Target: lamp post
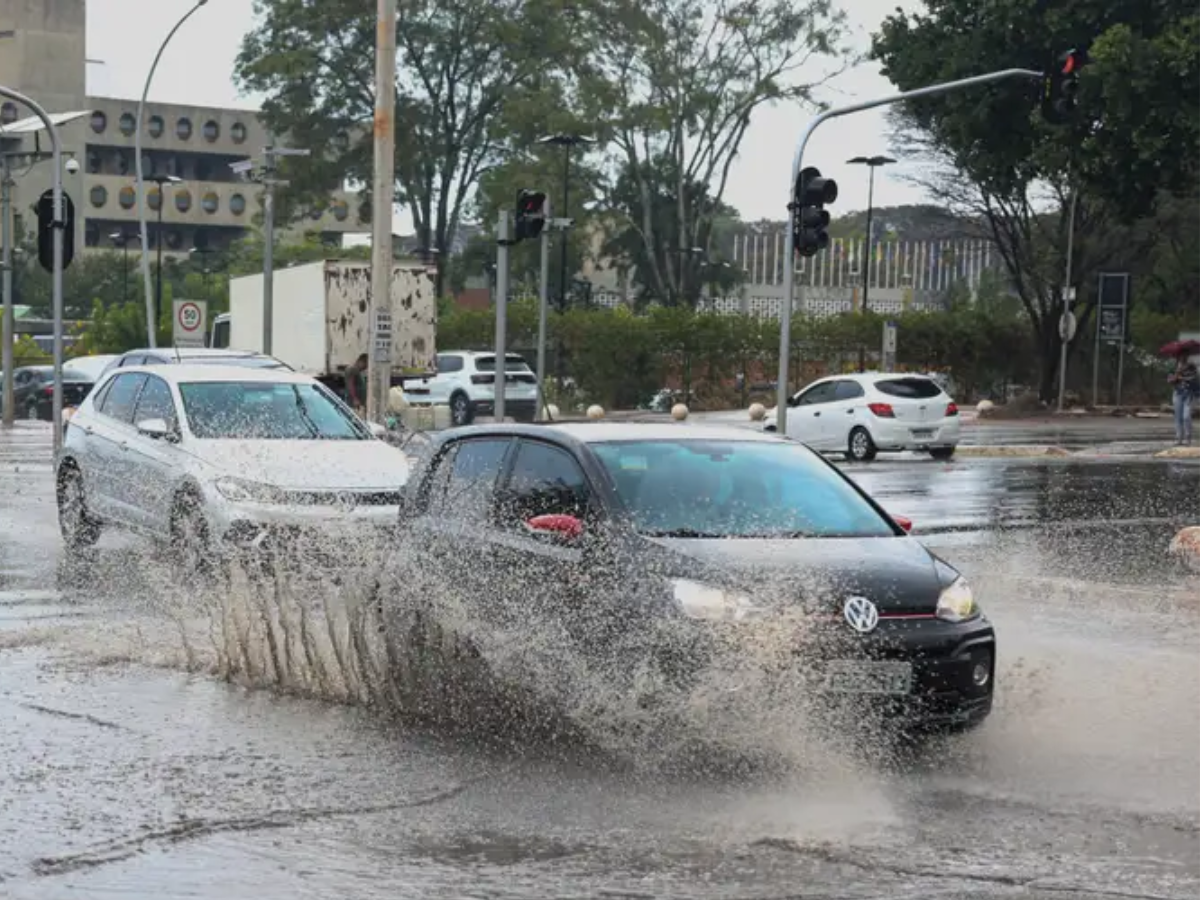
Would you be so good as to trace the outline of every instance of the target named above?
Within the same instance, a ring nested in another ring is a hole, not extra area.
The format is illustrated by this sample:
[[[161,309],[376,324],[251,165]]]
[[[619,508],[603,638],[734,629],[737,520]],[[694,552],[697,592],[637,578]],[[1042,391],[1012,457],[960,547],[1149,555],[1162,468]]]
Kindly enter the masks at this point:
[[[114,244],[122,249],[123,262],[122,267],[122,303],[128,302],[128,278],[129,274],[128,253],[129,236],[123,232],[114,232],[109,235],[110,239]]]
[[[155,307],[151,300],[151,282],[148,239],[148,229],[145,211],[145,181],[142,162],[142,137],[146,100],[157,67],[166,48],[174,36],[190,17],[206,4],[209,0],[197,0],[194,6],[183,15],[162,42],[149,69],[137,109],[135,137],[135,159],[141,254],[146,302],[148,346],[152,348],[156,347],[157,320]]]
[[[183,179],[169,175],[153,175],[145,180],[158,185],[159,204],[157,210],[156,237],[157,259],[157,270],[153,308],[154,330],[157,334],[157,323],[161,320],[162,306],[163,258],[163,213],[165,206],[165,186],[183,184]],[[149,346],[153,347],[157,344],[152,342]]]
[[[847,160],[848,164],[861,164],[869,167],[869,181],[866,232],[866,258],[864,266],[864,271],[862,301],[862,311],[865,315],[868,309],[869,286],[871,273],[872,247],[873,189],[876,168],[889,164],[896,163],[895,159],[885,156],[878,155],[869,157],[860,156]],[[865,368],[865,347],[859,346],[858,372],[862,372]]]
[[[207,300],[211,300],[211,285],[210,281],[211,269],[209,259],[214,251],[208,248],[194,247],[189,252],[189,257],[200,257],[203,261],[201,265],[201,270],[204,281],[205,294]]]

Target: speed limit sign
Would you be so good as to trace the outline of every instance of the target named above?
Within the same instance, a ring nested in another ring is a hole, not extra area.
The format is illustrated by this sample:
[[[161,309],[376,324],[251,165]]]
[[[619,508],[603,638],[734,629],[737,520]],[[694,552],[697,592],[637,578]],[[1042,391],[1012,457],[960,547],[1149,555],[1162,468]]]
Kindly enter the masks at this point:
[[[177,300],[173,304],[173,344],[180,346],[205,346],[205,330],[207,315],[207,301]]]

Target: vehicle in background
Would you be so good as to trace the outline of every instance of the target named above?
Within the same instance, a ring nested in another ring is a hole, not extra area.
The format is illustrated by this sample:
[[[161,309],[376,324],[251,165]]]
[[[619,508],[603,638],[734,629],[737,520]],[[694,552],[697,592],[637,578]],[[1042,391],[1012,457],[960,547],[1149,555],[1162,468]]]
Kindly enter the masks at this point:
[[[257,369],[271,369],[291,371],[291,367],[277,358],[251,351],[223,350],[194,347],[169,347],[165,348],[145,348],[127,351],[111,360],[103,371],[105,375],[116,369],[139,366],[174,365],[210,365],[233,366]]]
[[[493,415],[495,408],[496,355],[492,352],[472,351],[445,351],[436,356],[436,374],[407,381],[404,386],[404,393],[410,402],[450,406],[451,423],[455,426],[467,425],[480,415]],[[505,358],[505,416],[521,422],[532,422],[536,418],[537,394],[537,378],[522,356],[508,353]]]
[[[287,370],[187,364],[173,366],[121,368],[109,374],[73,415],[57,465],[57,498],[61,529],[69,551],[76,552],[95,543],[103,529],[115,526],[171,542],[190,568],[205,568],[227,547],[254,546],[310,528],[320,528],[338,523],[383,528],[395,526],[401,489],[410,469],[405,456],[377,438],[381,429],[366,426],[331,391],[310,377]]]
[[[299,372],[312,376],[341,394],[344,390],[344,372],[362,353],[370,351],[372,306],[371,267],[367,262],[326,260],[275,270],[273,280],[272,353]],[[397,264],[393,269],[390,303],[392,384],[402,384],[408,376],[428,374],[433,371],[435,353],[436,303],[433,269],[422,265]],[[263,276],[259,274],[230,279],[230,312],[216,317],[211,330],[211,347],[261,352],[263,348]]]
[[[817,699],[848,698],[854,711],[876,704],[921,725],[969,728],[983,721],[992,708],[996,635],[961,574],[909,535],[912,523],[889,515],[832,464],[795,441],[734,427],[597,422],[542,426],[494,424],[441,432],[414,469],[403,499],[390,576],[398,589],[420,584],[421,591],[389,606],[386,581],[380,599],[392,630],[415,629],[417,647],[445,638],[447,617],[431,606],[446,598],[458,616],[465,611],[471,626],[449,636],[457,659],[487,662],[478,640],[525,641],[530,634],[554,635],[553,647],[568,656],[545,664],[593,668],[620,689],[639,692],[639,674],[661,691],[687,690],[718,661],[719,647],[756,646],[784,629],[795,636],[779,665],[780,687],[795,687]],[[431,605],[412,611],[413,598]],[[745,643],[728,640],[737,631]]]
[[[53,418],[54,372],[53,365],[18,367],[13,371],[14,393],[14,416],[20,418],[49,421]],[[63,372],[63,408],[67,409],[80,403],[91,389],[94,381],[83,374],[72,370],[64,363]],[[0,411],[3,407],[3,398],[0,396]]]
[[[80,380],[87,380],[93,383],[98,381],[106,370],[109,364],[118,358],[118,354],[101,354],[95,355],[75,357],[64,362],[64,372],[70,370],[73,376]]]
[[[787,436],[821,452],[841,453],[854,462],[873,460],[878,452],[925,451],[936,459],[951,459],[960,440],[961,424],[956,402],[934,381],[924,375],[870,372],[832,376],[815,381],[788,399]],[[763,431],[777,431],[777,411],[773,408],[765,415]]]

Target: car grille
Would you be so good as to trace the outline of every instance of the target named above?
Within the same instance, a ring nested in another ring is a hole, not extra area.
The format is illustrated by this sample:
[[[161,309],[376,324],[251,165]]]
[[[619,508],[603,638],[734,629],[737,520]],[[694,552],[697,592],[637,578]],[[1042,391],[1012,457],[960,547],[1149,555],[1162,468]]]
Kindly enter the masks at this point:
[[[286,503],[300,505],[329,506],[392,506],[400,504],[400,491],[286,491]]]

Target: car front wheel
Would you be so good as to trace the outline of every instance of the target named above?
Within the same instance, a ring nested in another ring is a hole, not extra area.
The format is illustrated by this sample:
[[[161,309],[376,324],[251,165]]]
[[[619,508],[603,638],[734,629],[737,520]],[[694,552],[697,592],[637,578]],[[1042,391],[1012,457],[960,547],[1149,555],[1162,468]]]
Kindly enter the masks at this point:
[[[60,530],[68,550],[74,552],[85,549],[95,544],[100,536],[100,527],[88,512],[82,477],[78,470],[72,466],[65,468],[59,479],[58,492],[58,507]]]
[[[209,530],[201,500],[193,494],[184,493],[176,500],[171,517],[170,528],[171,547],[175,562],[184,576],[196,575],[205,576],[213,573],[215,566]]]

